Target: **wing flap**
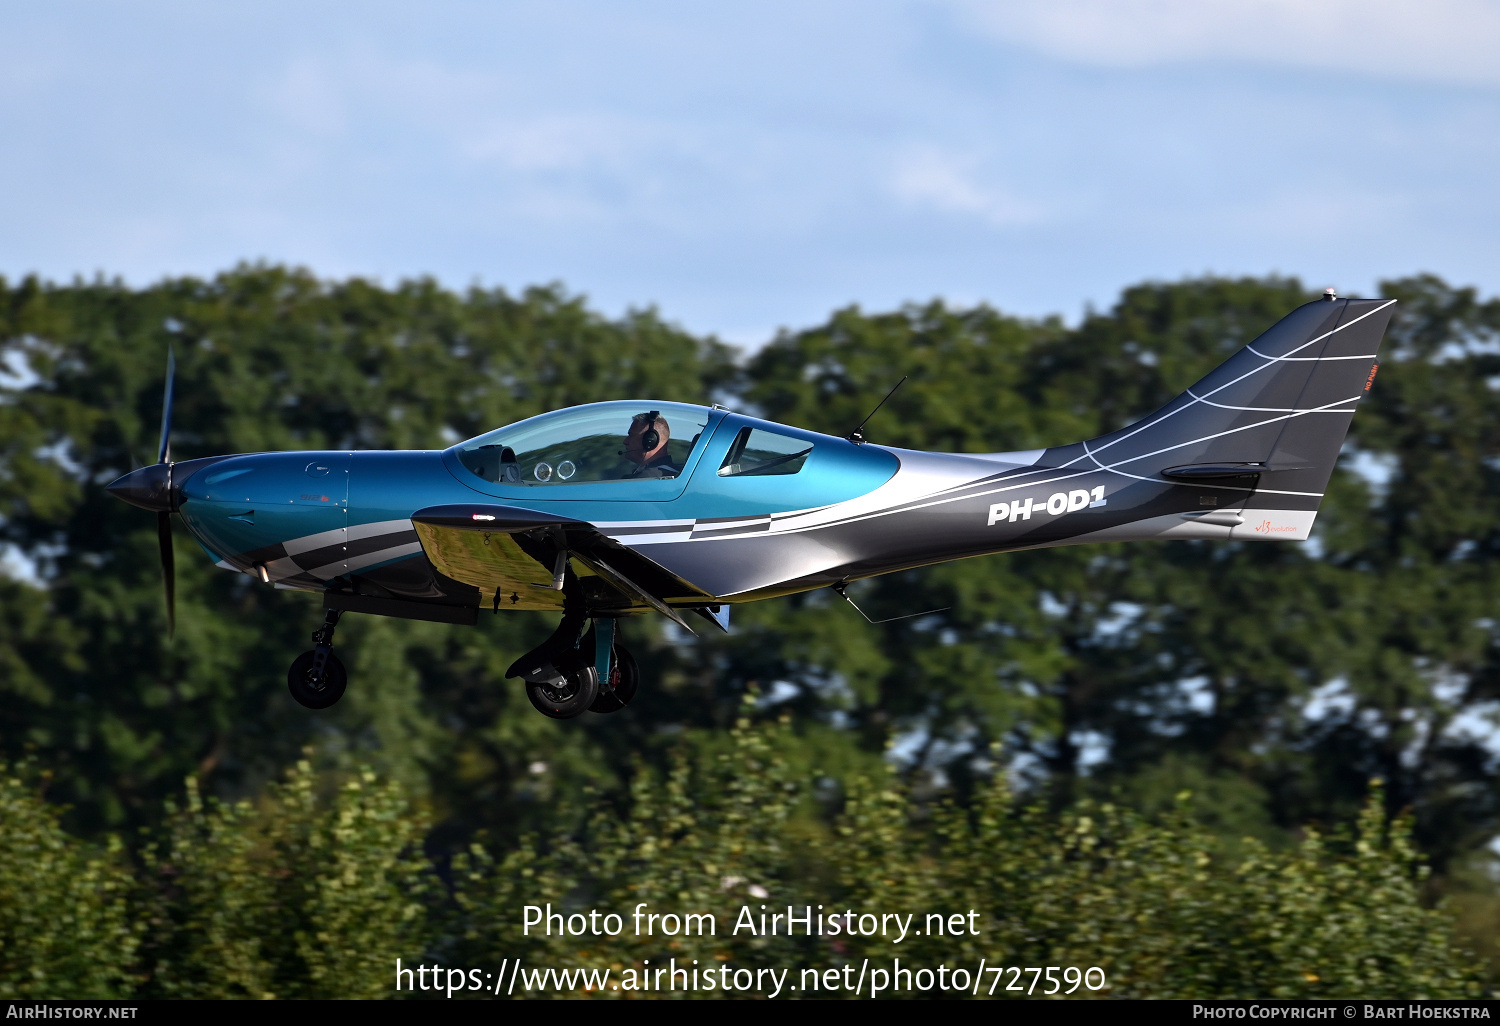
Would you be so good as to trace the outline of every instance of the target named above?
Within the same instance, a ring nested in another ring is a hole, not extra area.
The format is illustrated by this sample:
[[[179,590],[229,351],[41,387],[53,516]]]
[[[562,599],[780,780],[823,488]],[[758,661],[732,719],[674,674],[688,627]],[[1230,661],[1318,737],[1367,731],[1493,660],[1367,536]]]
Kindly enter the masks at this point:
[[[554,558],[559,549],[566,549],[580,577],[598,578],[595,586],[609,589],[608,604],[623,611],[656,610],[691,631],[673,605],[696,606],[714,601],[714,597],[643,555],[607,537],[586,521],[522,508],[482,504],[461,504],[425,508],[410,517],[426,556],[442,574],[480,589],[484,595],[495,595],[497,604],[506,608],[561,610],[566,596],[554,587]]]
[[[552,587],[552,572],[524,550],[514,534],[503,532],[477,532],[418,521],[414,516],[413,523],[425,554],[439,572],[452,579],[478,588],[483,596],[497,595],[497,604],[509,608],[533,610],[562,610],[564,595]]]

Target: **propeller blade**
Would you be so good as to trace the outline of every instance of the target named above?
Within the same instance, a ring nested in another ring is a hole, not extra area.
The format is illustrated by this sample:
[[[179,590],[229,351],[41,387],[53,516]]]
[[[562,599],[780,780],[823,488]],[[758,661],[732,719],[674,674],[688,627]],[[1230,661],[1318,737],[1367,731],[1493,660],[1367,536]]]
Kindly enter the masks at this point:
[[[158,463],[169,463],[171,424],[175,376],[175,354],[173,348],[169,345],[169,355],[164,392],[160,439],[158,453]]]
[[[169,630],[169,638],[175,634],[175,566],[170,512],[164,510],[158,512],[157,517],[160,557],[163,573]]]

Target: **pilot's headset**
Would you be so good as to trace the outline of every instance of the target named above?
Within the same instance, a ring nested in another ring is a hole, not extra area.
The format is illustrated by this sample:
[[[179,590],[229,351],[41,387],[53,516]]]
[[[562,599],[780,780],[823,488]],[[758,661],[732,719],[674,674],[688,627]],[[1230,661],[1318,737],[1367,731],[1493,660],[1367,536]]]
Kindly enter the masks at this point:
[[[655,426],[661,415],[660,411],[654,410],[643,414],[636,415],[635,420],[649,425],[641,437],[641,450],[642,457],[654,450],[661,443],[661,437]],[[619,451],[619,455],[625,455],[629,449]]]
[[[645,414],[646,422],[649,426],[641,438],[642,454],[648,453],[657,448],[661,441],[660,434],[655,427],[660,417],[660,412],[653,410]]]

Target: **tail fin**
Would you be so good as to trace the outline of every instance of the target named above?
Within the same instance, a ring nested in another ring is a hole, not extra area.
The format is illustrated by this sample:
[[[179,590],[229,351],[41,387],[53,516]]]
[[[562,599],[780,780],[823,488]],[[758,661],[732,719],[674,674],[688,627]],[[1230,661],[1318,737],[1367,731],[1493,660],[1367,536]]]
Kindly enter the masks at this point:
[[[1287,520],[1297,528],[1266,527],[1305,538],[1335,465],[1357,404],[1374,382],[1379,347],[1394,310],[1395,300],[1331,299],[1299,307],[1159,411],[1128,427],[1081,444],[1088,460],[1111,472],[1144,481],[1169,481],[1237,492],[1244,500],[1234,504],[1249,514],[1258,509],[1305,513]]]

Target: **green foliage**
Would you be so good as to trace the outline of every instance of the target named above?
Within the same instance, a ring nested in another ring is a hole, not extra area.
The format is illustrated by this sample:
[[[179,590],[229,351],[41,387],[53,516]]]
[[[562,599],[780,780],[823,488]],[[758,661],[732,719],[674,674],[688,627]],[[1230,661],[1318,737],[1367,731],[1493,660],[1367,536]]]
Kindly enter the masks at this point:
[[[742,718],[719,751],[714,744],[681,747],[660,774],[641,766],[629,796],[597,796],[583,825],[568,815],[504,853],[477,841],[449,867],[447,890],[417,846],[425,826],[395,786],[367,773],[337,784],[302,762],[256,804],[201,800],[193,780],[146,853],[135,886],[116,858],[101,858],[57,829],[55,814],[14,778],[5,783],[5,845],[0,851],[5,983],[17,997],[125,996],[198,997],[395,997],[394,965],[493,970],[517,957],[530,967],[639,969],[648,963],[794,970],[837,968],[864,958],[887,967],[897,955],[909,965],[1099,966],[1111,982],[1099,997],[1471,997],[1480,993],[1476,968],[1454,942],[1450,918],[1418,901],[1426,871],[1411,844],[1409,820],[1386,821],[1377,787],[1350,836],[1309,831],[1298,846],[1277,854],[1252,841],[1233,855],[1192,819],[1185,793],[1173,813],[1155,822],[1113,805],[1086,803],[1062,816],[1016,801],[999,777],[979,789],[970,808],[920,803],[890,774],[852,777],[843,809],[827,818],[796,813],[818,802],[778,753],[795,740],[789,723],[756,726]],[[740,926],[789,905],[914,916],[914,933],[897,946],[887,937],[767,936]],[[526,905],[543,914],[618,913],[625,927],[613,938],[523,927]],[[694,933],[635,926],[635,913],[712,915],[714,927]],[[948,937],[932,932],[929,914],[977,927]]]
[[[476,843],[454,879],[471,931],[454,964],[497,966],[504,957],[563,967],[723,961],[734,967],[835,967],[864,957],[886,966],[897,955],[910,965],[1100,966],[1112,981],[1105,996],[1173,998],[1398,998],[1476,996],[1480,991],[1474,961],[1457,946],[1448,914],[1424,907],[1419,899],[1426,870],[1411,844],[1409,819],[1386,820],[1380,788],[1373,789],[1352,834],[1326,839],[1310,828],[1300,844],[1279,854],[1250,839],[1235,853],[1193,819],[1185,792],[1172,813],[1154,822],[1115,805],[1087,803],[1061,817],[1016,801],[1001,779],[981,787],[970,807],[922,805],[897,780],[884,776],[854,778],[846,805],[829,830],[792,830],[791,809],[808,796],[775,753],[788,741],[786,725],[753,727],[743,720],[731,733],[731,750],[697,763],[679,754],[664,777],[642,773],[624,813],[603,805],[581,837],[530,838],[506,859],[496,860]],[[743,908],[780,910],[787,905],[915,914],[919,931],[929,915],[978,914],[979,934],[910,936],[897,947],[887,938],[764,937],[732,930]],[[597,909],[625,914],[627,927],[620,938],[522,935],[521,908],[550,902],[561,915]],[[628,917],[641,901],[649,911],[712,912],[719,926],[718,936],[637,937]]]
[[[1312,828],[1296,848],[1277,854],[1248,839],[1237,855],[1191,818],[1185,792],[1176,811],[1156,824],[1116,805],[1087,803],[1057,819],[1034,807],[1014,808],[1005,787],[991,785],[978,798],[972,813],[948,806],[937,813],[930,836],[912,830],[899,791],[865,792],[852,804],[844,836],[877,843],[855,843],[842,853],[845,884],[870,907],[983,909],[994,933],[983,940],[917,937],[909,953],[915,961],[982,956],[1018,965],[1098,965],[1109,973],[1111,997],[1246,998],[1258,997],[1401,998],[1478,995],[1473,959],[1457,947],[1447,915],[1422,907],[1419,886],[1426,873],[1410,843],[1410,821],[1387,822],[1377,787],[1361,813],[1355,836],[1329,844]],[[887,953],[868,943],[861,954]]]
[[[281,784],[271,786],[261,802],[230,805],[200,798],[195,780],[188,778],[186,806],[169,810],[163,843],[147,848],[145,865],[153,928],[149,993],[164,997],[323,997],[362,998],[386,996],[389,970],[396,958],[423,947],[426,927],[423,899],[435,879],[420,850],[427,823],[409,807],[398,785],[380,782],[368,771],[344,782],[321,804],[316,793],[319,782],[309,763],[301,760]]]
[[[947,606],[933,615],[872,626],[826,592],[736,608],[731,635],[691,639],[650,620],[626,625],[646,683],[628,711],[563,723],[540,718],[501,673],[553,626],[537,614],[483,617],[477,629],[349,616],[339,639],[354,682],[341,705],[312,717],[286,696],[283,671],[318,620],[312,600],[260,587],[180,548],[178,637],[166,643],[152,518],[104,495],[103,484],[154,454],[166,346],[175,345],[179,367],[175,457],[297,447],[433,447],[561,405],[629,396],[730,403],[788,422],[843,435],[906,373],[912,377],[866,429],[874,442],[939,450],[998,451],[1066,443],[1115,429],[1164,402],[1309,295],[1294,279],[1205,279],[1137,285],[1074,327],[935,302],[877,314],[841,309],[819,326],[782,334],[745,361],[712,338],[693,338],[649,310],[607,320],[561,289],[449,291],[432,282],[325,281],[284,267],[244,266],[209,280],[175,279],[137,290],[116,282],[0,282],[0,541],[37,566],[35,581],[0,580],[0,759],[37,753],[68,827],[86,838],[162,826],[165,801],[192,775],[211,799],[168,816],[169,836],[248,836],[262,809],[242,807],[316,741],[316,773],[354,779],[367,763],[431,811],[430,849],[499,888],[513,864],[611,901],[627,880],[558,858],[605,828],[580,792],[635,793],[628,818],[608,821],[625,849],[672,838],[652,859],[687,853],[733,878],[716,840],[724,812],[674,806],[700,798],[669,753],[690,737],[696,771],[732,749],[726,733],[755,689],[793,724],[771,747],[786,780],[866,778],[886,758],[925,809],[939,796],[973,809],[993,772],[997,742],[1020,789],[1058,811],[1087,800],[1168,815],[1178,790],[1199,793],[1217,865],[1252,857],[1252,835],[1280,860],[1301,849],[1303,824],[1354,821],[1376,776],[1388,811],[1411,810],[1411,832],[1442,878],[1459,873],[1500,829],[1497,759],[1485,736],[1500,698],[1500,404],[1494,403],[1500,304],[1425,275],[1383,284],[1401,302],[1380,369],[1307,545],[1185,542],[1084,546],[973,559],[860,583],[851,594],[877,618]],[[175,939],[153,932],[151,959],[206,945],[224,948],[217,977],[183,972],[180,986],[306,994],[317,953],[272,961],[235,922],[271,923],[260,884],[202,883],[206,894],[240,894],[213,928],[158,879],[159,915],[209,932]],[[831,828],[807,810],[832,794],[797,792],[779,836],[781,872],[832,883],[836,865],[799,845]],[[1496,885],[1483,874],[1451,888],[1483,943]],[[238,859],[259,866],[273,840],[263,824]],[[159,865],[188,864],[187,849],[157,837]],[[473,924],[444,929],[454,945],[481,943]],[[477,833],[491,855],[467,853]]]
[[[784,939],[725,935],[751,890],[785,896],[798,886],[799,853],[788,832],[793,809],[802,794],[777,751],[788,740],[784,728],[754,730],[742,719],[720,751],[710,745],[697,748],[698,765],[687,750],[677,750],[663,774],[638,765],[624,811],[603,802],[597,804],[577,838],[564,833],[528,838],[508,858],[496,859],[478,842],[455,864],[456,897],[466,912],[467,932],[457,962],[473,965],[498,965],[501,958],[521,956],[533,964],[634,964],[674,957],[683,962],[784,965],[799,949]],[[548,904],[565,913],[595,907],[630,917],[644,903],[643,913],[711,913],[720,925],[718,934],[665,936],[660,929],[638,936],[633,925],[614,940],[520,931],[522,906]]]
[[[112,838],[103,852],[62,832],[57,809],[40,800],[34,766],[0,764],[0,998],[23,999],[65,996],[75,998],[113,998],[127,996],[135,989],[137,952],[144,924],[131,917],[128,902],[133,883],[117,840]]]
[[[1470,855],[1441,879],[1435,880],[1432,890],[1439,894],[1453,913],[1457,934],[1463,944],[1475,952],[1487,969],[1487,985],[1493,993],[1500,984],[1500,885],[1500,861],[1492,851],[1481,850]]]

